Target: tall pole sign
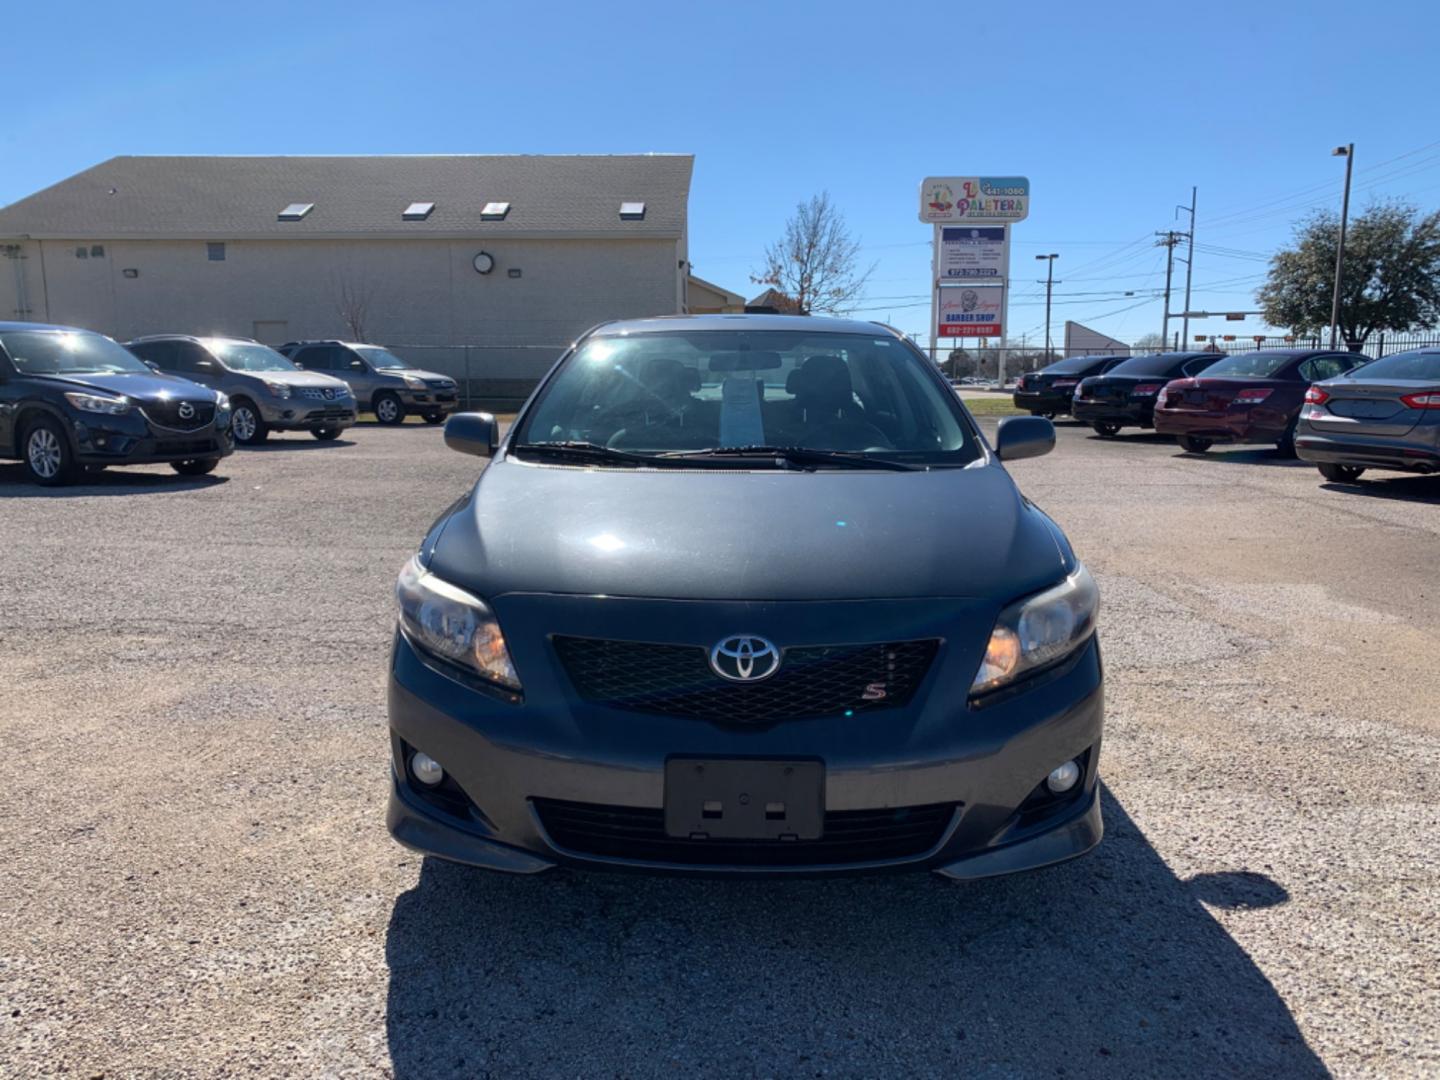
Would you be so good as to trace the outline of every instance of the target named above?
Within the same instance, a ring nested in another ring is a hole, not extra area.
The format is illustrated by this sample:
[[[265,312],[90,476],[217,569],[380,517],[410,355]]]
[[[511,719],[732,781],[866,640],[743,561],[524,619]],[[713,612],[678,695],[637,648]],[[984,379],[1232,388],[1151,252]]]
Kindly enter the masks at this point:
[[[932,268],[931,359],[936,361],[936,343],[944,339],[957,344],[967,339],[1000,338],[1001,346],[998,374],[1004,383],[1004,339],[1008,325],[1008,290],[1010,274],[1010,225],[1028,217],[1030,198],[1029,180],[1024,177],[927,177],[920,186],[919,220],[933,226]]]

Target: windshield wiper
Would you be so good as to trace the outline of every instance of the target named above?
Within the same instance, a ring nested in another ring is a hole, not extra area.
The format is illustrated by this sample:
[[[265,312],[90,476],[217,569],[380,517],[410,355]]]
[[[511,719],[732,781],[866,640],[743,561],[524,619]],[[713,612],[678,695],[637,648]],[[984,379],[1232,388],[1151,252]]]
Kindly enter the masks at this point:
[[[749,445],[730,447],[718,447],[701,450],[667,452],[657,456],[668,460],[722,457],[771,458],[792,466],[803,468],[833,464],[865,469],[878,469],[892,471],[914,471],[925,466],[860,453],[793,446]]]
[[[655,464],[656,455],[627,452],[588,441],[568,440],[519,443],[510,448],[513,452],[558,458],[573,461],[586,461],[602,463]]]

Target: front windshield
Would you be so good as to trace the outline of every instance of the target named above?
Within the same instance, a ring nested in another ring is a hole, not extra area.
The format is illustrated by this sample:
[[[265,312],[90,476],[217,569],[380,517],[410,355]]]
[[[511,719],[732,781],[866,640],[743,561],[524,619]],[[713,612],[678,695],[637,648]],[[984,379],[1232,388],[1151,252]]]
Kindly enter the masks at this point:
[[[151,369],[127,350],[109,338],[92,332],[48,331],[8,331],[0,335],[0,342],[19,372],[26,374],[42,374],[151,373]]]
[[[271,372],[300,370],[295,364],[279,353],[267,346],[256,343],[216,339],[208,339],[204,343],[211,353],[215,356],[230,370],[245,372]]]
[[[1434,380],[1440,382],[1440,350],[1416,350],[1397,354],[1369,362],[1349,373],[1351,377],[1362,379]]]
[[[361,355],[373,368],[385,370],[409,369],[413,366],[383,348],[372,346],[355,346],[354,351]]]
[[[632,452],[658,453],[758,446],[779,446],[868,454],[923,463],[965,464],[980,454],[953,394],[926,370],[928,361],[907,343],[886,334],[845,334],[812,330],[776,331],[673,331],[590,338],[557,372],[523,421],[516,443],[584,442]]]
[[[1293,355],[1285,352],[1267,352],[1257,351],[1229,356],[1216,362],[1204,371],[1204,376],[1249,377],[1268,378],[1281,369],[1293,359]]]

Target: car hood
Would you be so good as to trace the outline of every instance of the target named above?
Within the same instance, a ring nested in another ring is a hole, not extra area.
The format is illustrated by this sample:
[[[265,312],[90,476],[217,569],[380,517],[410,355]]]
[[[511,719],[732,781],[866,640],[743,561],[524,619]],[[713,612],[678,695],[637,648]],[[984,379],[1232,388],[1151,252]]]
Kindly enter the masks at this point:
[[[429,565],[435,574],[482,596],[527,592],[683,599],[776,600],[833,600],[930,597],[982,597],[1005,601],[1050,585],[1068,573],[1073,558],[1053,522],[1018,493],[1009,475],[997,464],[904,473],[872,471],[760,472],[689,470],[591,469],[534,465],[501,458],[487,468],[470,496],[453,507],[434,541]]]
[[[452,376],[421,369],[388,369],[383,373],[394,375],[406,375],[427,380],[443,380],[451,382],[455,381]]]
[[[294,387],[313,387],[348,388],[348,384],[339,379],[319,373],[306,371],[232,371],[231,374],[258,379],[264,381]]]
[[[193,400],[215,400],[214,391],[181,377],[151,372],[122,372],[118,373],[90,373],[70,375],[42,375],[37,377],[71,388],[125,396],[142,401],[182,398]]]

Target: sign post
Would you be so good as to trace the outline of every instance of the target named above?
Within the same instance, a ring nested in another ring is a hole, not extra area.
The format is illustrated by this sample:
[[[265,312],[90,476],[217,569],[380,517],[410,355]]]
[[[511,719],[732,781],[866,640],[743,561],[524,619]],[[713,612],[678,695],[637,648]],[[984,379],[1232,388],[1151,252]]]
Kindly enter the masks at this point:
[[[1024,177],[927,177],[920,186],[919,220],[932,225],[932,307],[930,324],[932,362],[939,340],[1001,338],[997,373],[1002,388],[1005,381],[1005,353],[1008,313],[1010,224],[1028,218],[1030,198],[1029,180]]]

